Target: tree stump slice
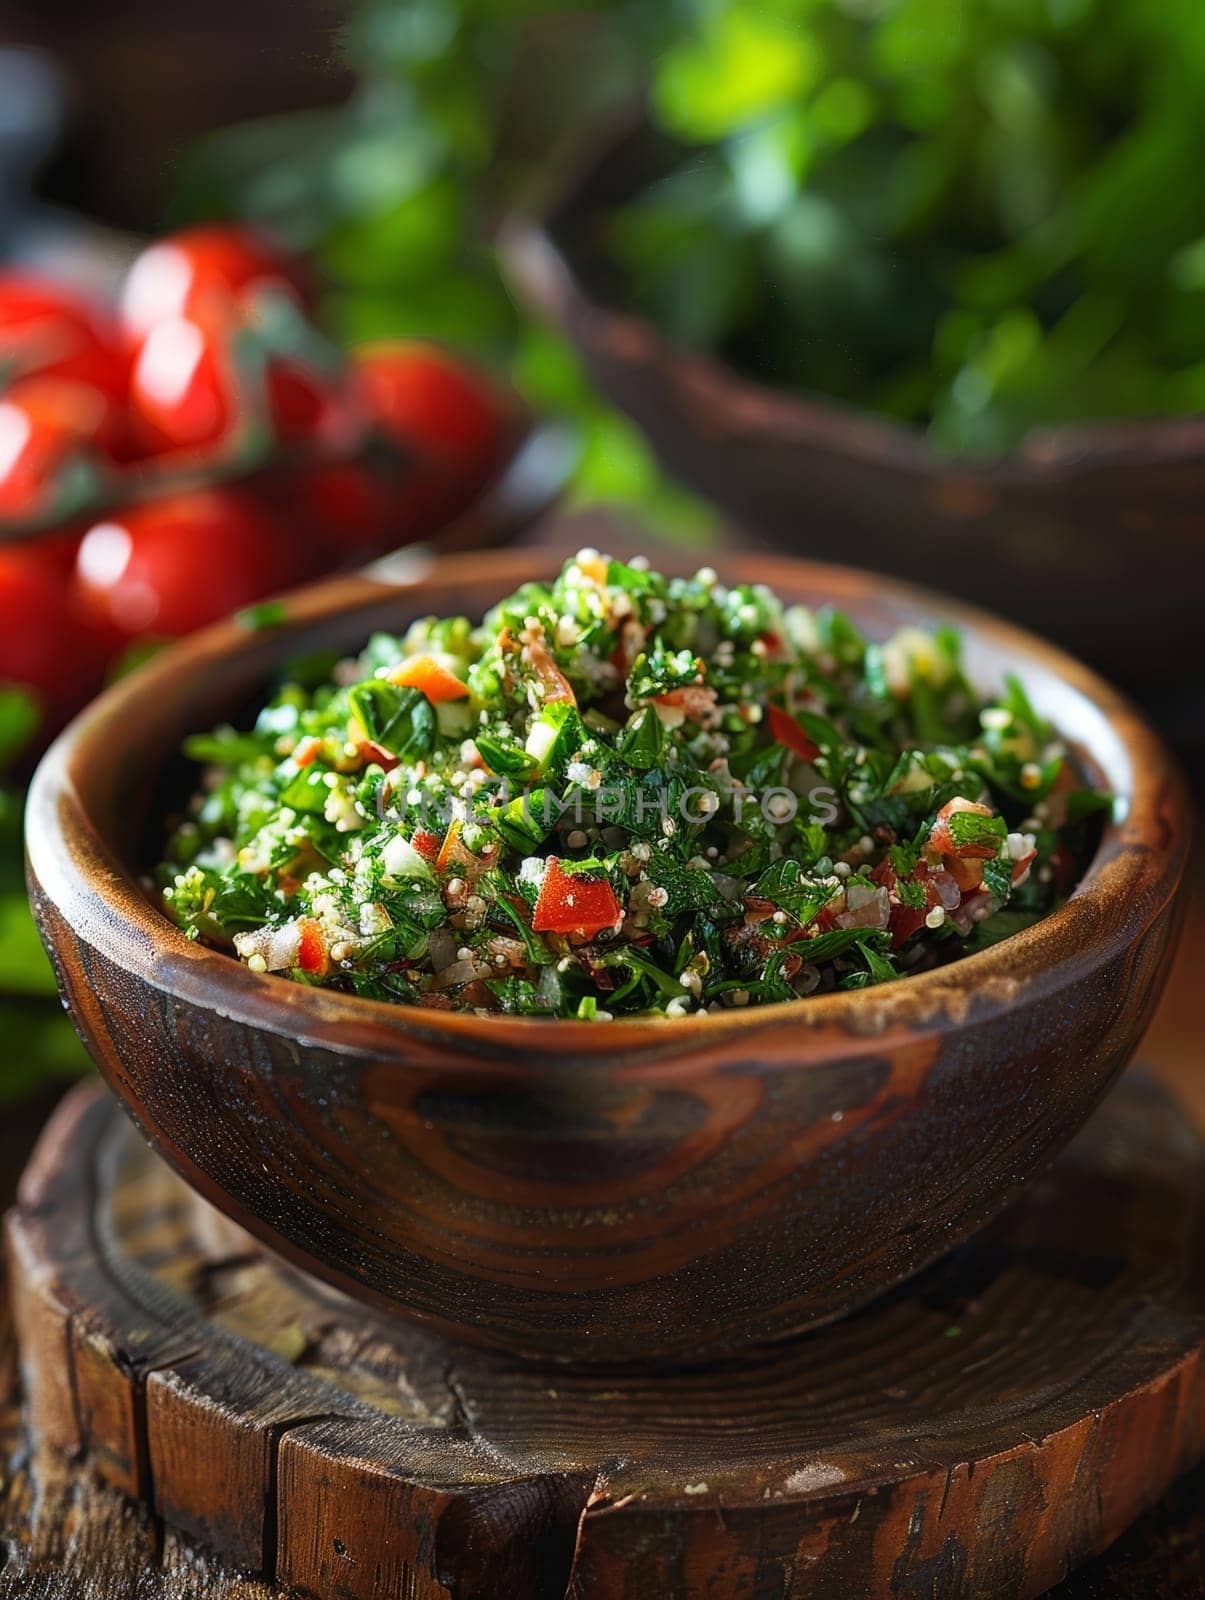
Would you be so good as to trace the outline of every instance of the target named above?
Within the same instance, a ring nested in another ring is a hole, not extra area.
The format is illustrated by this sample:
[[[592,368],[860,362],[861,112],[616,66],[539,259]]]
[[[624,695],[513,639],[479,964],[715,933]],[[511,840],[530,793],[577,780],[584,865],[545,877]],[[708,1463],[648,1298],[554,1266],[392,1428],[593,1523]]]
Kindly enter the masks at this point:
[[[356,1305],[273,1258],[193,1194],[146,1145],[105,1093],[89,1085],[67,1099],[41,1140],[7,1224],[12,1299],[29,1422],[39,1453],[87,1457],[100,1477],[237,1569],[328,1600],[803,1600],[803,1596],[1020,1599],[1041,1594],[1115,1539],[1205,1452],[1205,1255],[1201,1206],[1205,1150],[1177,1103],[1151,1082],[1131,1075],[1059,1160],[991,1230],[880,1303],[836,1326],[718,1365],[667,1372],[591,1372],[526,1365],[461,1347]]]

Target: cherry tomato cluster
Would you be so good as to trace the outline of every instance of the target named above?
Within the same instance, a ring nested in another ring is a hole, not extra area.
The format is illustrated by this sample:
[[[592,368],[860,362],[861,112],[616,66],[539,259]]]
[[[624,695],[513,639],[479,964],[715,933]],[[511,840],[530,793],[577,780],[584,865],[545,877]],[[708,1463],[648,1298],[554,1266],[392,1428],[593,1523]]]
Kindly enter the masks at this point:
[[[0,532],[15,535],[0,542],[0,682],[20,685],[36,698],[49,727],[60,722],[95,692],[108,666],[137,639],[177,637],[281,588],[366,560],[429,534],[472,502],[498,470],[512,441],[513,418],[499,393],[474,370],[429,344],[390,341],[342,354],[313,323],[314,295],[303,266],[248,229],[214,225],[179,233],[150,245],[132,265],[116,306],[99,308],[56,284],[0,272]]]

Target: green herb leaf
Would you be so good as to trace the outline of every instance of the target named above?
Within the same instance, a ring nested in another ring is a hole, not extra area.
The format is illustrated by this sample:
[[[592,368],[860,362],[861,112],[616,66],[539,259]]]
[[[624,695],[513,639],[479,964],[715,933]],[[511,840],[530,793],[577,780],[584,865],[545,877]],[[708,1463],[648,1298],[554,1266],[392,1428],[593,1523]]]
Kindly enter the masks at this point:
[[[984,815],[969,811],[952,812],[945,822],[952,841],[957,850],[973,847],[993,846],[998,848],[1006,840],[1008,829],[1004,817],[993,815]]]
[[[436,719],[434,709],[422,693],[414,688],[399,688],[375,677],[357,685],[348,692],[349,706],[371,740],[401,759],[420,759],[430,754],[434,746],[436,731]]]

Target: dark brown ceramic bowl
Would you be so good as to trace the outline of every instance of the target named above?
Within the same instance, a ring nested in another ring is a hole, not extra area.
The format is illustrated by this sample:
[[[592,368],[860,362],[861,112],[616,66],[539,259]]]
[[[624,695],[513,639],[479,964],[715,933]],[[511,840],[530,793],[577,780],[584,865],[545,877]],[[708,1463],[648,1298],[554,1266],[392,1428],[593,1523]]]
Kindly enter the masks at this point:
[[[601,1024],[448,1014],[357,1000],[255,973],[184,938],[143,895],[137,873],[155,854],[165,779],[183,734],[246,712],[282,660],[323,645],[354,649],[371,631],[432,612],[475,614],[552,560],[534,551],[449,557],[404,587],[347,577],[289,598],[284,625],[256,633],[228,623],[194,637],[106,693],[52,747],[33,782],[27,820],[33,906],[72,1014],[103,1073],[159,1148],[206,1196],[282,1254],[343,1289],[469,1340],[560,1361],[691,1358],[777,1337],[839,1315],[901,1280],[980,1226],[1077,1128],[1132,1054],[1166,974],[1190,823],[1185,794],[1159,743],[1125,703],[1086,669],[1021,632],[936,597],[840,568],[740,556],[740,576],[770,583],[789,601],[836,601],[879,637],[905,622],[947,618],[967,629],[970,673],[986,687],[1014,667],[1091,771],[1118,794],[1120,809],[1074,898],[1041,924],[959,964],[882,987],[723,1015]]]
[[[1036,433],[1017,453],[979,464],[939,456],[920,431],[816,395],[763,386],[719,360],[677,344],[621,304],[621,289],[601,250],[601,221],[648,178],[648,135],[639,129],[615,138],[558,184],[535,221],[514,220],[502,235],[502,255],[517,293],[576,344],[600,389],[644,430],[665,467],[779,552],[826,560],[855,560],[861,566],[949,590],[1050,636],[1128,687],[1175,692],[1177,675],[1197,681],[1199,614],[1205,587],[1205,418],[1094,425]]]

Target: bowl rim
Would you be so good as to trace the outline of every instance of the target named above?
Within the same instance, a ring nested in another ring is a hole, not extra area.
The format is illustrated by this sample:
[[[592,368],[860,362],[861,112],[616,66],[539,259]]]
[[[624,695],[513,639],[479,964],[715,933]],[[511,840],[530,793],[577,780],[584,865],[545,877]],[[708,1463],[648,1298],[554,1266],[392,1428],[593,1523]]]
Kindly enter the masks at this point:
[[[839,604],[871,581],[891,605],[922,610],[1009,652],[1023,676],[1027,664],[1053,675],[1106,721],[1133,781],[1124,814],[1106,822],[1097,851],[1070,897],[1048,917],[980,952],[884,985],[720,1012],[616,1018],[618,1034],[592,1021],[449,1012],[377,1001],[251,971],[226,953],[190,941],[150,899],[120,850],[103,837],[90,809],[88,779],[103,753],[110,728],[138,715],[139,704],[270,636],[284,644],[291,635],[392,601],[423,615],[425,598],[464,584],[486,585],[500,596],[534,574],[556,571],[566,551],[526,549],[441,555],[412,550],[388,574],[382,565],[285,595],[271,628],[254,631],[234,617],[186,638],[105,691],[60,734],[42,759],[31,783],[26,814],[26,848],[32,890],[52,904],[73,934],[153,989],[250,1027],[345,1053],[351,1046],[372,1056],[390,1055],[408,1042],[454,1042],[479,1058],[542,1059],[623,1055],[637,1045],[669,1056],[767,1030],[796,1029],[797,1058],[864,1053],[870,1039],[886,1042],[992,1020],[1026,998],[1052,991],[1126,951],[1164,911],[1181,882],[1191,834],[1191,811],[1184,779],[1156,734],[1119,692],[1071,656],[1011,623],[928,589],[846,567],[740,550],[710,557],[711,563],[748,582],[785,583],[791,574],[832,591]]]
[[[909,476],[936,476],[953,483],[999,487],[1035,488],[1109,468],[1156,465],[1205,455],[1205,416],[1144,416],[1034,426],[1012,449],[991,455],[945,455],[932,444],[924,426],[897,420],[814,389],[770,384],[738,369],[716,353],[694,348],[662,330],[651,318],[598,293],[577,268],[561,237],[564,220],[611,157],[650,126],[643,98],[623,111],[607,113],[563,154],[562,161],[501,221],[496,234],[501,261],[519,296],[588,350],[605,340],[621,364],[660,371],[692,412],[722,407],[725,428],[731,436],[775,436],[784,443],[806,439],[815,447],[852,460],[869,460]]]

